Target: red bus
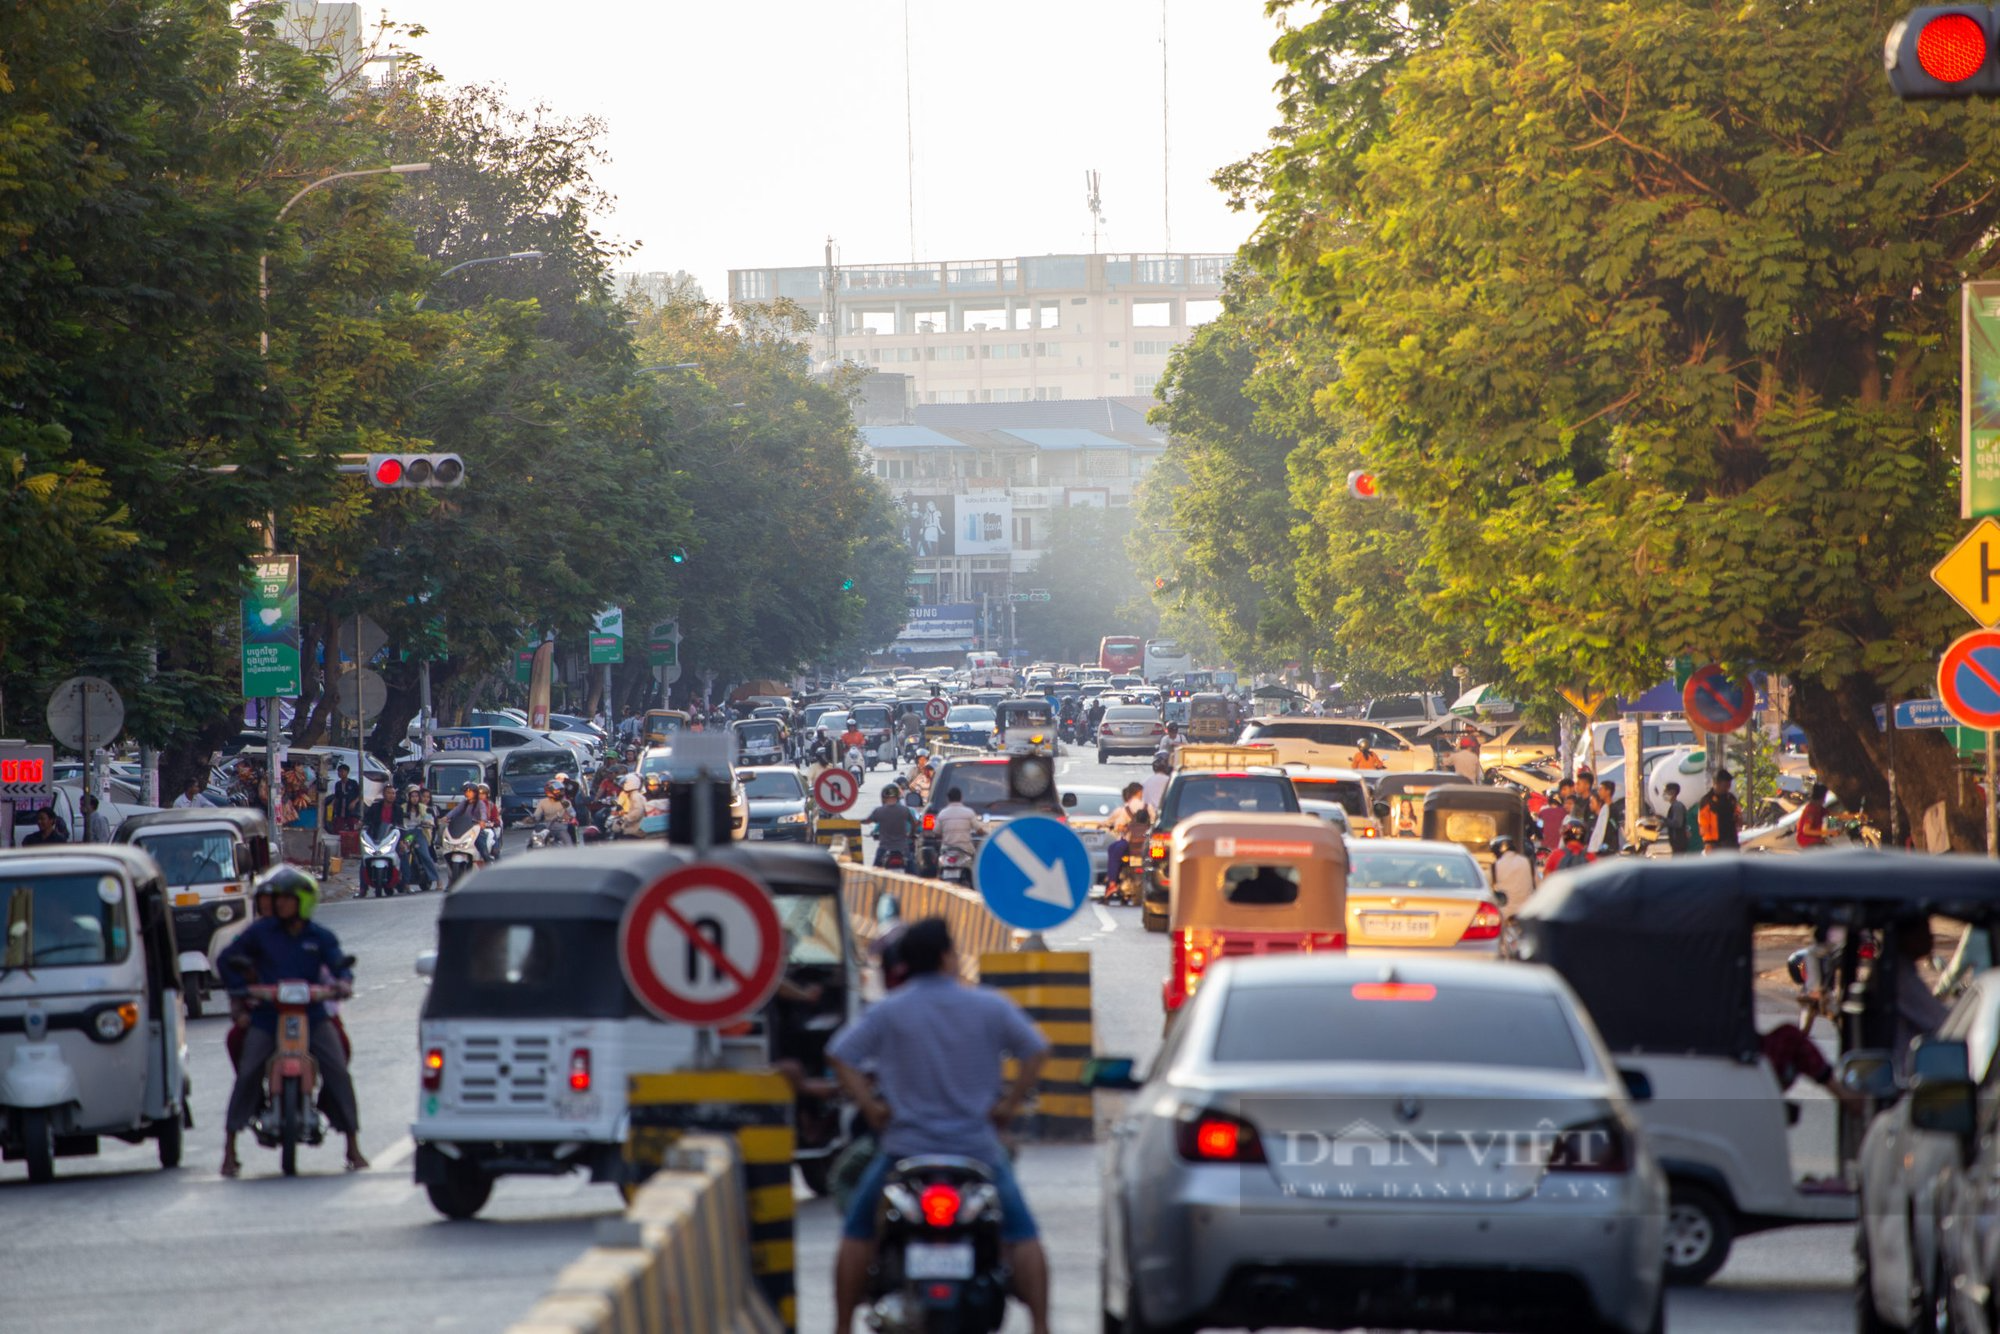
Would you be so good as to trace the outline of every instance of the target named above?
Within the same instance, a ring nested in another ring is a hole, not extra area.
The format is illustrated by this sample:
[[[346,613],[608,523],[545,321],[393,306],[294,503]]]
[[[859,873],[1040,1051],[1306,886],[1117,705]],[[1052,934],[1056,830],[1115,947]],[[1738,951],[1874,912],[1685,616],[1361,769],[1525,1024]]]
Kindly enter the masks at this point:
[[[1105,637],[1101,640],[1099,666],[1115,676],[1140,673],[1144,663],[1144,641],[1139,637],[1118,635]]]

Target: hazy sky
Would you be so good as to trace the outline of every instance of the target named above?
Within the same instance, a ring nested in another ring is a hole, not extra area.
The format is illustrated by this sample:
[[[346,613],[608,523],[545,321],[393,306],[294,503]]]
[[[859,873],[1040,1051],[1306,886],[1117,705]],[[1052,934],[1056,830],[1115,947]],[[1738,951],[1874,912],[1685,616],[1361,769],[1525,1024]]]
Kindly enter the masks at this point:
[[[692,271],[712,299],[725,298],[728,268],[820,263],[828,234],[845,262],[1013,256],[1090,249],[1084,171],[1102,173],[1105,250],[1160,251],[1168,241],[1162,199],[1161,0],[909,0],[911,91],[915,126],[915,254],[911,251],[906,168],[903,0],[738,0],[566,3],[543,0],[367,0],[365,12],[427,27],[418,47],[454,83],[499,83],[516,102],[604,118],[611,158],[600,179],[619,198],[607,232],[641,247],[626,268]],[[1176,251],[1232,251],[1249,229],[1208,181],[1215,168],[1261,148],[1276,116],[1268,49],[1277,30],[1258,0],[1166,0],[1171,121],[1171,244]]]

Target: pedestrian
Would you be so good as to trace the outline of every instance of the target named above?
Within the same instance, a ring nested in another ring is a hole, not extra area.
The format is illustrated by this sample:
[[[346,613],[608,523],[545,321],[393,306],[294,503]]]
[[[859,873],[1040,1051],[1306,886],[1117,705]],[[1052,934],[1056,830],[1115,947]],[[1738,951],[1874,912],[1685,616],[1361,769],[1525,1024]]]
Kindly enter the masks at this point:
[[[1688,809],[1680,799],[1681,787],[1676,781],[1664,785],[1663,792],[1667,803],[1664,819],[1664,832],[1672,855],[1685,855],[1689,850]]]
[[[69,843],[69,830],[52,808],[44,807],[36,812],[37,828],[21,840],[21,847],[32,847]]]
[[[196,807],[206,807],[213,804],[205,795],[203,783],[199,777],[191,777],[187,781],[181,794],[174,799],[172,806],[176,809],[184,809]]]
[[[1574,787],[1573,780],[1565,778],[1558,783],[1554,796],[1544,807],[1540,813],[1541,831],[1541,843],[1544,848],[1553,850],[1560,845],[1563,822],[1570,816],[1569,807]]]
[[[1483,780],[1483,767],[1476,734],[1468,730],[1461,739],[1458,747],[1451,756],[1450,765],[1453,771],[1468,782],[1477,784]]]
[[[1822,783],[1813,783],[1808,800],[1801,809],[1796,828],[1796,844],[1801,849],[1810,849],[1825,845],[1829,840],[1826,824],[1826,807],[1827,787]]]
[[[327,797],[327,817],[329,832],[341,832],[358,827],[361,804],[361,785],[352,778],[349,766],[343,763],[337,766],[336,778]]]
[[[1698,823],[1705,851],[1735,851],[1740,845],[1741,805],[1733,791],[1733,775],[1726,768],[1717,772],[1712,790],[1703,797],[1697,808]]]
[[[80,818],[80,841],[87,843],[109,843],[111,839],[111,829],[108,819],[99,812],[100,802],[95,793],[84,793],[79,802]]]

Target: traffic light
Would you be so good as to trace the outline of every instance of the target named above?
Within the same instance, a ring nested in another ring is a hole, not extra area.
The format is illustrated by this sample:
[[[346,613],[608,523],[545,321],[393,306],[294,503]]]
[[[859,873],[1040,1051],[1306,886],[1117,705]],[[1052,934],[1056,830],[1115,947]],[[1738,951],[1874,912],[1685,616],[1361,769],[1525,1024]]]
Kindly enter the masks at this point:
[[[1353,470],[1348,474],[1347,481],[1348,494],[1351,498],[1365,500],[1376,500],[1381,498],[1381,492],[1373,474],[1364,470]]]
[[[688,554],[684,548],[676,547],[670,554],[670,560],[673,565],[680,565],[685,564],[688,558]]]
[[[1166,590],[1168,580],[1163,576],[1156,576],[1153,581],[1153,587],[1156,592]]]
[[[371,484],[377,488],[394,489],[458,487],[464,483],[465,468],[461,457],[454,453],[425,453],[421,454],[368,454],[367,475]]]
[[[1892,26],[1884,45],[1884,64],[1894,93],[1901,99],[1951,98],[2000,93],[2000,68],[1995,62],[1996,7],[1984,4],[1919,5]]]
[[[854,581],[851,577],[843,580],[841,587],[843,591],[852,591],[854,588]]]

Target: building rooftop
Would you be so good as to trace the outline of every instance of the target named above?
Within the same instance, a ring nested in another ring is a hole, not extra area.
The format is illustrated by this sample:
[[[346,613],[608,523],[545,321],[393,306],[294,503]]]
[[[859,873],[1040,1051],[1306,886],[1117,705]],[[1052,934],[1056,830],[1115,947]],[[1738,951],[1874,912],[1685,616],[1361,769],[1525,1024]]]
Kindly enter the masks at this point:
[[[924,404],[914,407],[915,423],[940,429],[962,427],[992,431],[1083,429],[1142,437],[1159,446],[1166,443],[1165,431],[1147,421],[1147,413],[1156,400],[1142,396],[999,403],[953,404]]]

